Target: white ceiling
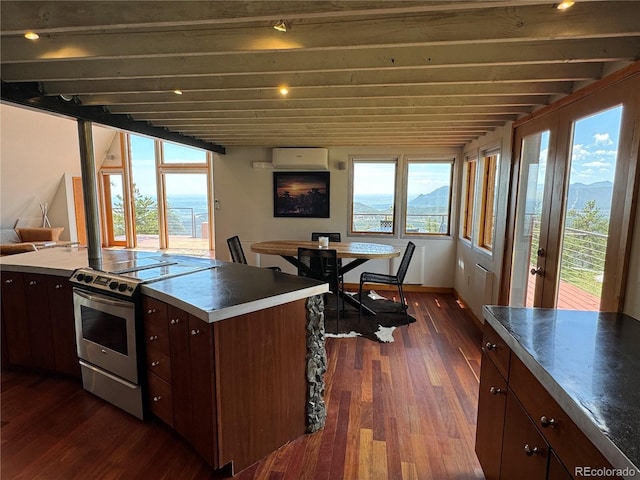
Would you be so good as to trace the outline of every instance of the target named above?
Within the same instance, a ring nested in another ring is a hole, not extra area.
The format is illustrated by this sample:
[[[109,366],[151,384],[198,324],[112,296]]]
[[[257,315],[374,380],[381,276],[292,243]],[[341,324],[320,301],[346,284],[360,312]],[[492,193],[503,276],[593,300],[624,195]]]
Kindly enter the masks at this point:
[[[4,100],[7,86],[36,85],[45,96],[72,96],[75,104],[90,112],[105,106],[105,111],[224,147],[239,145],[327,147],[345,145],[459,146],[531,112],[620,65],[640,58],[640,1],[579,1],[567,11],[556,10],[552,2],[522,0],[394,1],[189,1],[166,2],[130,1],[1,1],[1,72]],[[273,23],[283,18],[289,28],[285,34],[272,29]],[[26,30],[36,31],[41,37],[33,42],[22,37]],[[282,99],[278,87],[287,85],[290,94]]]

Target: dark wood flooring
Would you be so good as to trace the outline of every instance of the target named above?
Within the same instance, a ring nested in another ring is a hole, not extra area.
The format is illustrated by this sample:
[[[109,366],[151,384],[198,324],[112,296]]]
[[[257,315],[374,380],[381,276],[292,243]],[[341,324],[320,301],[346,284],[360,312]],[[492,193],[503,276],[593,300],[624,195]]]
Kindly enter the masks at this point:
[[[481,336],[476,324],[451,294],[409,293],[410,312],[418,321],[394,331],[395,343],[381,344],[360,338],[327,339],[328,364],[326,398],[328,413],[326,428],[319,432],[299,438],[237,475],[237,479],[375,479],[484,479],[474,452]],[[1,388],[0,473],[2,479],[84,479],[204,479],[223,478],[222,474],[212,472],[193,450],[159,421],[142,422],[84,391],[78,383],[64,378],[3,370]]]

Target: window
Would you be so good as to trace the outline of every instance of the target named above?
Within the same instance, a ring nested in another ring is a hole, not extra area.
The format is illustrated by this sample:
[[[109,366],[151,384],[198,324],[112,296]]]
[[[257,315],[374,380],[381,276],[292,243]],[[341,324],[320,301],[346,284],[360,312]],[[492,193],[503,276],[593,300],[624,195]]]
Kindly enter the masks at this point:
[[[462,217],[463,224],[462,227],[462,235],[464,239],[472,240],[473,226],[474,202],[475,196],[475,186],[476,174],[477,158],[473,157],[468,157],[465,162],[464,179],[464,194],[463,205],[464,211]]]
[[[479,246],[488,250],[492,250],[495,227],[495,198],[497,187],[497,168],[499,156],[498,152],[494,151],[483,155],[482,162],[483,169],[481,207],[478,242]]]
[[[352,188],[350,233],[395,234],[395,194],[397,159],[364,160],[354,159],[352,165]]]
[[[439,161],[409,160],[407,166],[405,234],[422,234],[449,235],[449,219],[451,200],[452,161]]]
[[[203,150],[134,134],[121,133],[120,141],[126,154],[119,165],[103,167],[100,173],[102,177],[102,210],[106,233],[105,241],[108,246],[120,245],[130,247],[160,249],[172,249],[200,251],[213,249],[213,218],[210,206],[212,194],[212,160],[210,154]]]

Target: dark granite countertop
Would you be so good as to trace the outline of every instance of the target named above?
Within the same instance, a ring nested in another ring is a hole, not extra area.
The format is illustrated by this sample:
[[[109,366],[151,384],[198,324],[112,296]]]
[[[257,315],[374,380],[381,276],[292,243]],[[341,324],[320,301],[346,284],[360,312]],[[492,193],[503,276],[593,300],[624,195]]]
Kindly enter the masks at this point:
[[[209,323],[248,313],[327,292],[328,285],[319,281],[278,272],[268,269],[227,262],[218,262],[216,267],[189,274],[142,285],[142,293],[174,305]]]
[[[599,312],[484,306],[484,317],[572,419],[616,468],[636,468],[636,474],[640,475],[640,383],[640,321],[623,314]]]

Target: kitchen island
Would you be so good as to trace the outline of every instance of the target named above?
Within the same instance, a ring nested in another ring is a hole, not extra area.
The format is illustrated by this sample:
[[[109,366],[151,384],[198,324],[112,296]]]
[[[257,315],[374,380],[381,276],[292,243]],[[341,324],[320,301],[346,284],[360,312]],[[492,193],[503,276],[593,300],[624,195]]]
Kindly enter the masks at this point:
[[[614,313],[485,306],[483,310],[485,321],[476,449],[487,478],[542,478],[557,479],[597,476],[603,478],[637,478],[640,474],[640,419],[637,409],[640,404],[640,322],[627,315]]]
[[[152,282],[141,286],[147,372],[148,409],[185,438],[212,467],[240,471],[286,443],[309,431],[321,428],[324,417],[322,397],[323,386],[317,382],[324,366],[324,350],[321,294],[327,291],[327,285],[311,280],[260,268],[188,256],[189,261],[208,265],[205,270]],[[69,365],[73,340],[72,308],[68,278],[76,268],[88,266],[86,248],[64,247],[1,258],[3,297],[2,313],[3,366],[12,365],[62,372],[57,365]],[[108,263],[162,254],[122,250],[103,250],[103,262]],[[30,312],[34,304],[40,305],[40,312]],[[37,291],[28,289],[40,284],[46,286]],[[313,407],[314,422],[310,422],[310,403]],[[45,298],[32,302],[34,293]],[[180,261],[185,257],[162,256]],[[54,300],[54,294],[63,296]]]

